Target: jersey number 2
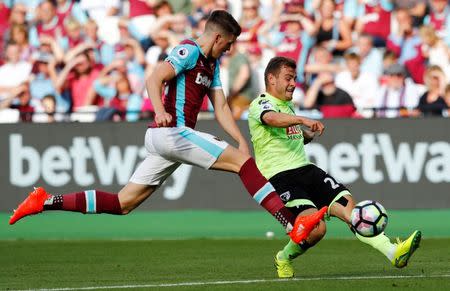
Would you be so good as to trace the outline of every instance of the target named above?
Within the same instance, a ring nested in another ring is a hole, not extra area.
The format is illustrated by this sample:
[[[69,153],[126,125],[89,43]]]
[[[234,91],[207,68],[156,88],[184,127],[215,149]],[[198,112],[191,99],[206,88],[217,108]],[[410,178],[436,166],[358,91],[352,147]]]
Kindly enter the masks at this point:
[[[328,177],[327,176],[324,180],[325,183],[330,182],[332,190],[333,189],[337,189],[339,186],[340,185],[336,183],[332,178]]]

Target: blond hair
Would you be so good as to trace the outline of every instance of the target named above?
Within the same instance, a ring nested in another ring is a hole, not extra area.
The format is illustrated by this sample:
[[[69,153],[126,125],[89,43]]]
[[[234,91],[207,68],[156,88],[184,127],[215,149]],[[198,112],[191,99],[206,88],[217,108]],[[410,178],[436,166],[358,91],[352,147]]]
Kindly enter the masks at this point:
[[[420,26],[419,33],[421,37],[421,38],[430,40],[429,41],[432,46],[435,44],[439,41],[439,38],[437,34],[435,29],[431,26],[430,25],[426,25],[421,27]]]
[[[440,67],[436,65],[432,65],[426,69],[424,76],[424,81],[425,85],[429,88],[431,88],[431,80],[433,73],[439,74],[442,77],[438,79],[441,81],[445,80],[445,75],[441,67]],[[439,84],[441,91],[442,89],[442,87],[440,87],[444,84]]]

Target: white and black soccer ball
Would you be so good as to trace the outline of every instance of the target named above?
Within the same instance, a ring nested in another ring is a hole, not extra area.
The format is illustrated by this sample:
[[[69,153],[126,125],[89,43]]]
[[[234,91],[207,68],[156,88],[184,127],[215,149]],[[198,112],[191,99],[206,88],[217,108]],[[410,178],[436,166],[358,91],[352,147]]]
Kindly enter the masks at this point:
[[[377,235],[383,232],[388,222],[388,218],[387,213],[385,209],[379,202],[371,200],[366,200],[358,203],[352,211],[351,216],[351,223],[355,231],[362,236],[367,237],[372,237]]]

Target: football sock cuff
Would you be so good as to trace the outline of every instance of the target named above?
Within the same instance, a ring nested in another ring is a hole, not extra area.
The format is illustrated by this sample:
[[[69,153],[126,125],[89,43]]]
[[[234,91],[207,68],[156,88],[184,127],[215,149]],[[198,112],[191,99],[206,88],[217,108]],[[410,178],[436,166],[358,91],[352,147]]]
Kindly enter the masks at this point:
[[[389,238],[383,233],[380,234],[374,237],[364,237],[356,233],[355,235],[360,241],[365,243],[371,246],[379,251],[383,254],[384,254],[391,262],[393,258],[395,253],[396,247],[395,245],[391,243]]]
[[[45,201],[44,206],[44,210],[61,210],[85,213],[99,213],[122,214],[120,205],[118,195],[97,190],[85,190],[87,191],[73,193],[62,195],[55,195]]]
[[[307,251],[304,249],[302,247],[291,240],[290,240],[283,249],[283,250],[278,253],[277,255],[278,259],[287,260],[289,259],[290,260],[294,259]]]

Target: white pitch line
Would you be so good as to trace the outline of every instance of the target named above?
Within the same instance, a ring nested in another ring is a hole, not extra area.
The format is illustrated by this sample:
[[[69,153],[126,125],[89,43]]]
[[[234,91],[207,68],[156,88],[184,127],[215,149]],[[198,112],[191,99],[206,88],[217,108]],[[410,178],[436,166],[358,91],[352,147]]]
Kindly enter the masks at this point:
[[[443,274],[439,275],[404,275],[396,276],[392,275],[384,276],[356,276],[326,277],[295,278],[287,279],[260,279],[246,280],[224,281],[215,281],[193,282],[167,283],[153,284],[131,285],[101,286],[79,287],[56,288],[38,289],[10,290],[13,291],[27,291],[31,290],[40,291],[61,291],[84,290],[114,289],[144,288],[178,287],[189,286],[219,285],[243,284],[260,283],[265,283],[269,282],[274,283],[282,283],[294,281],[310,281],[333,280],[339,280],[343,281],[354,280],[389,279],[408,279],[431,278],[450,278],[450,274]]]

